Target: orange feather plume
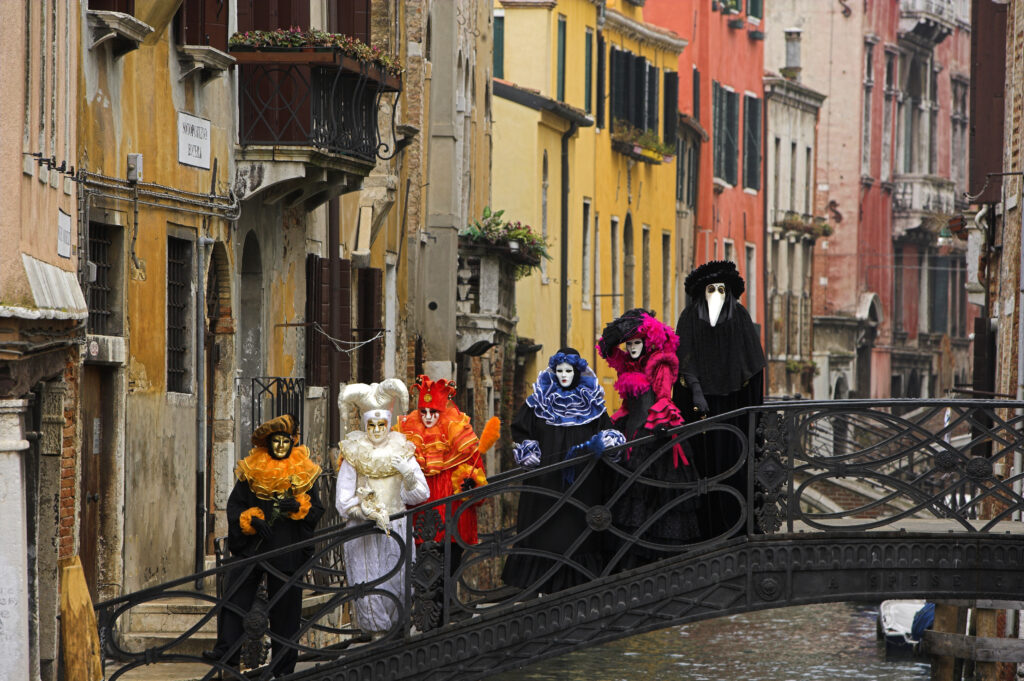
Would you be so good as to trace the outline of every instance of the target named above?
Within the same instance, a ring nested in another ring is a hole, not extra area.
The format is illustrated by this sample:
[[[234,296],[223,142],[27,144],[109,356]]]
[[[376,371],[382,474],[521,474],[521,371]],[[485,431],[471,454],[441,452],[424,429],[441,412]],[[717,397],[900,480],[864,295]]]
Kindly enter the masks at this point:
[[[481,455],[491,448],[497,441],[500,436],[500,420],[497,416],[493,416],[487,422],[480,436],[479,441],[478,450]]]

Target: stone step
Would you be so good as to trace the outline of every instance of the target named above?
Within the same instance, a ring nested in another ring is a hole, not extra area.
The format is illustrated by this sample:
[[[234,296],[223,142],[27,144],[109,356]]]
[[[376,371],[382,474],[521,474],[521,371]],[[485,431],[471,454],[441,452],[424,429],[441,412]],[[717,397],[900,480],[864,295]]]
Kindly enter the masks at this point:
[[[179,636],[181,632],[139,631],[132,631],[123,635],[121,639],[121,645],[127,652],[140,653],[152,648],[169,644]],[[211,650],[216,642],[216,632],[198,631],[188,638],[183,640],[164,652],[180,654],[199,655],[205,650]]]
[[[209,610],[212,604],[206,600],[184,597],[174,597],[140,604],[131,608],[129,629],[130,633],[143,632],[166,633],[181,633],[195,625]],[[199,631],[216,633],[216,618],[210,618]]]

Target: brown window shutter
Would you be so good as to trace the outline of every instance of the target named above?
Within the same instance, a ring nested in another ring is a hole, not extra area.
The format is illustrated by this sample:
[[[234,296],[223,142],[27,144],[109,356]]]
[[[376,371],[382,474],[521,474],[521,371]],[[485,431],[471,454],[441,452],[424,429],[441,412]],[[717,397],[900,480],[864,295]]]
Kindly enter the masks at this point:
[[[352,308],[351,289],[352,283],[351,262],[347,260],[340,260],[340,270],[341,274],[339,288],[331,294],[331,302],[335,307],[340,319],[337,327],[339,333],[337,339],[350,341],[359,339],[353,338],[352,319]],[[339,373],[341,381],[348,383],[352,378],[352,365],[351,354],[347,352],[337,352],[339,367]]]
[[[228,18],[227,3],[216,0],[184,0],[178,12],[177,19],[178,39],[181,44],[188,45],[207,45],[223,51],[227,51],[227,42],[228,38],[227,25]]]
[[[382,329],[382,299],[383,271],[376,268],[367,268],[358,270],[358,290],[359,300],[357,340],[361,342],[375,337]],[[378,339],[359,348],[358,355],[358,374],[360,382],[369,383],[382,380],[382,357],[383,339]]]
[[[341,33],[354,37],[370,45],[371,40],[370,21],[371,12],[370,0],[335,0],[329,7],[328,27],[330,31]]]

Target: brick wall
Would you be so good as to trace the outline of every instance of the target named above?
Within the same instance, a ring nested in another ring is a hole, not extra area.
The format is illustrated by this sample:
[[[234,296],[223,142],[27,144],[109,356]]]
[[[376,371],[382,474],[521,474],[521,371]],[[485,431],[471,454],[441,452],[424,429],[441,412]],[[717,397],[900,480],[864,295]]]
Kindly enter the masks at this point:
[[[69,353],[63,377],[67,389],[64,402],[64,424],[60,468],[61,472],[59,522],[59,558],[66,558],[75,554],[77,531],[76,520],[76,508],[78,461],[77,451],[80,438],[78,413],[79,413],[80,379],[81,366],[78,362],[78,350],[75,346]]]

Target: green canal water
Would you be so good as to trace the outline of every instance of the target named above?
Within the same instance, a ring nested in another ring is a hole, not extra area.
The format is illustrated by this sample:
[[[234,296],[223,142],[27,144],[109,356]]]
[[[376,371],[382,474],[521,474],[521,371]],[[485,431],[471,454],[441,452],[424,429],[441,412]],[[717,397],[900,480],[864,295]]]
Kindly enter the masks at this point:
[[[882,642],[876,639],[876,607],[866,604],[840,603],[792,607],[731,616],[642,634],[489,677],[493,681],[829,681],[844,680],[873,681],[913,681],[929,679],[929,667],[924,659],[887,659]]]

